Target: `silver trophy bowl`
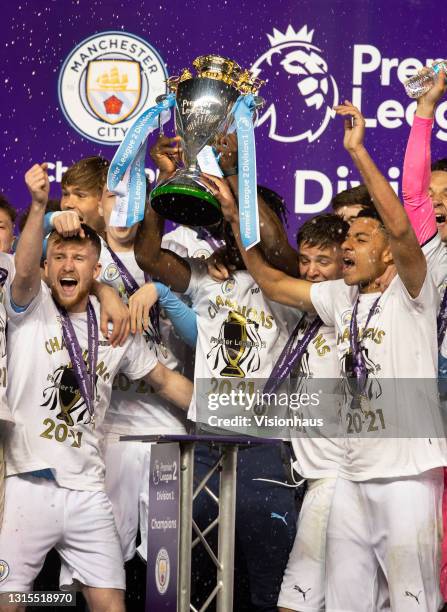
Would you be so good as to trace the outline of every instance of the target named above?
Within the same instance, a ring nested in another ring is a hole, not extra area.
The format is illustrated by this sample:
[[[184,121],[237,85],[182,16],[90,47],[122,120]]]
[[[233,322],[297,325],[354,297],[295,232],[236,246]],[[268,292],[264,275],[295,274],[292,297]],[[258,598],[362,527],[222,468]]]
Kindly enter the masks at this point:
[[[193,77],[189,70],[184,70],[181,76],[169,79],[169,88],[176,93],[175,120],[176,133],[181,137],[183,153],[184,168],[179,169],[169,178],[159,183],[151,193],[151,205],[161,216],[183,225],[206,226],[217,223],[221,218],[221,214],[219,202],[201,181],[200,170],[197,161],[197,154],[208,144],[212,144],[218,134],[225,135],[233,122],[232,110],[237,99],[243,93],[251,93],[257,91],[262,82],[256,79],[247,71],[242,71],[237,63],[224,57],[212,55],[200,57],[192,62],[198,74]]]

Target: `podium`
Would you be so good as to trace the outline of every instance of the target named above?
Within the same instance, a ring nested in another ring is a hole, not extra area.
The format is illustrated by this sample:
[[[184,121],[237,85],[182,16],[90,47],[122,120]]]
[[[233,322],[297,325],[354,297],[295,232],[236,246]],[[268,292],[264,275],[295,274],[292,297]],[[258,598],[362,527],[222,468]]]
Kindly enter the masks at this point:
[[[206,610],[215,598],[217,612],[233,612],[233,588],[237,463],[238,448],[264,444],[280,444],[280,439],[257,438],[245,436],[207,435],[165,435],[121,436],[120,441],[138,441],[156,444],[151,449],[151,468],[149,488],[148,547],[146,612],[202,612]],[[191,603],[191,550],[201,542],[217,569],[216,583],[203,604],[197,609]],[[193,502],[203,489],[216,503],[218,510],[218,517],[202,531],[193,519]],[[205,443],[218,450],[217,459],[199,483],[194,486],[194,455],[196,443]],[[177,505],[170,503],[167,517],[159,518],[151,516],[158,499],[166,499],[166,504],[173,501],[178,490],[180,499],[175,500]],[[206,540],[206,534],[218,527],[218,549],[216,554]],[[218,497],[208,486],[208,482],[215,472],[220,475]],[[170,483],[171,490],[153,490],[161,484]],[[173,530],[177,531],[177,547],[173,543]],[[178,480],[175,455],[177,451],[179,459]],[[157,542],[154,549],[153,542],[156,538]],[[157,531],[169,532],[163,534]]]

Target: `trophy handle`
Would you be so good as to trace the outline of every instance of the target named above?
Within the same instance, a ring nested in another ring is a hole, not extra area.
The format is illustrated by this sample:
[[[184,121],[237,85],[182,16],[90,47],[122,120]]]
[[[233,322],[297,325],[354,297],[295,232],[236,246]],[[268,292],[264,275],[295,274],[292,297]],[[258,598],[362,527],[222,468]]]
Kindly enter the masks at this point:
[[[253,124],[256,126],[258,119],[258,111],[263,107],[265,103],[265,99],[263,97],[259,96],[254,96],[254,100],[255,108],[253,114]]]

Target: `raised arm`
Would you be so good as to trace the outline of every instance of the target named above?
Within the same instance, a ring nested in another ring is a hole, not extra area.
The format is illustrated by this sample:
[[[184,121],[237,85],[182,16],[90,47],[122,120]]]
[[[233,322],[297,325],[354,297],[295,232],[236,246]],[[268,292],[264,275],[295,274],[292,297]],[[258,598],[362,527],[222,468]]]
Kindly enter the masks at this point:
[[[230,223],[240,251],[247,269],[268,299],[290,306],[296,307],[309,312],[314,311],[310,296],[311,283],[294,278],[268,264],[259,247],[254,247],[247,251],[243,248],[239,230],[239,216],[237,204],[227,183],[223,180],[205,175],[204,181],[206,181],[215,196],[220,202],[225,219]]]
[[[274,267],[294,277],[298,277],[297,253],[289,244],[286,232],[277,216],[268,205],[258,189],[258,200],[261,243],[260,247],[268,263]],[[219,162],[236,201],[238,200],[238,146],[236,133],[232,133],[219,139],[216,147],[221,156]]]
[[[178,292],[185,292],[188,287],[191,276],[191,271],[188,262],[171,251],[161,248],[161,244],[164,225],[164,221],[152,208],[149,202],[146,205],[145,215],[137,233],[135,243],[135,255],[137,262],[141,269],[150,274],[153,278],[158,279]]]
[[[418,99],[416,112],[410,133],[405,155],[403,171],[402,190],[404,205],[420,244],[427,242],[437,231],[435,215],[433,208],[433,204],[429,195],[429,188],[431,172],[431,136],[435,109],[437,104],[445,92],[446,86],[446,75],[441,71],[433,88]]]
[[[389,183],[375,165],[364,145],[365,121],[359,110],[346,100],[344,105],[337,106],[335,109],[338,114],[349,118],[345,118],[345,127],[344,146],[351,156],[363,179],[374,201],[377,210],[384,224],[388,234],[393,258],[399,275],[407,290],[412,297],[418,296],[426,276],[426,261],[404,208]]]
[[[25,181],[32,198],[29,214],[24,228],[19,239],[15,256],[15,275],[11,287],[11,294],[13,302],[18,306],[24,307],[29,305],[39,292],[41,280],[40,267],[40,262],[42,255],[43,233],[45,209],[48,200],[49,188],[49,182],[47,172],[47,164],[35,164],[25,175]]]

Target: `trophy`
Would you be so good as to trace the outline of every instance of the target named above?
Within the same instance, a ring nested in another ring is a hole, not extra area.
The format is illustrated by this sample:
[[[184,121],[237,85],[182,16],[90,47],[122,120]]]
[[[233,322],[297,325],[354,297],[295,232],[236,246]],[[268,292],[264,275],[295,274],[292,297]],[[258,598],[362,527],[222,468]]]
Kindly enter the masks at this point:
[[[185,69],[180,76],[168,78],[169,89],[176,95],[175,112],[175,120],[176,132],[181,138],[183,153],[184,168],[179,169],[168,179],[159,183],[151,193],[151,205],[162,216],[180,224],[205,226],[217,223],[221,218],[221,214],[219,202],[201,181],[197,155],[205,146],[213,143],[217,135],[228,133],[234,123],[232,111],[236,102],[241,95],[257,93],[263,82],[256,78],[247,70],[243,70],[235,61],[216,55],[209,55],[196,58],[193,63],[197,73],[194,77],[190,70]],[[263,99],[255,95],[255,107],[263,106]]]
[[[220,373],[221,376],[230,377],[237,377],[241,378],[245,377],[244,371],[240,368],[239,363],[243,356],[246,350],[247,335],[246,324],[246,318],[232,311],[225,322],[223,328],[223,335],[225,342],[223,349],[226,365]]]

